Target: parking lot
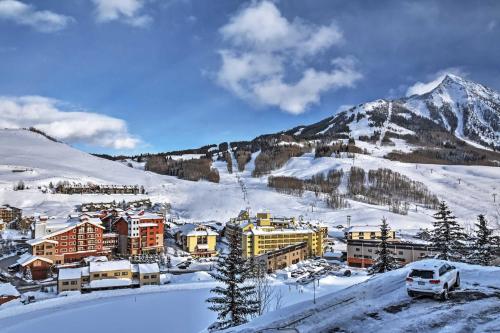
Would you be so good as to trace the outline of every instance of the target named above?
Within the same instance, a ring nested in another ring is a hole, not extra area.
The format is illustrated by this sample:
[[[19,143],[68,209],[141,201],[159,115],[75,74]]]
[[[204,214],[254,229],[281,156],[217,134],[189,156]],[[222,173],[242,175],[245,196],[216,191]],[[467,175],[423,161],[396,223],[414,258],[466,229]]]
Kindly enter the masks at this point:
[[[325,277],[329,275],[342,276],[350,276],[351,272],[350,270],[338,265],[330,264],[327,260],[323,259],[310,259],[297,264],[289,270],[291,278],[298,284],[304,285],[308,284]]]

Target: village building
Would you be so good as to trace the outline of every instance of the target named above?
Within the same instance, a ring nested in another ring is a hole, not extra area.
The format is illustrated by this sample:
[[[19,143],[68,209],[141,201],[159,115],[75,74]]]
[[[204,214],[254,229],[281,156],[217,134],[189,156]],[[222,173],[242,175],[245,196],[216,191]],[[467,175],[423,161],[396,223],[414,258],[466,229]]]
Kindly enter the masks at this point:
[[[380,240],[355,240],[347,239],[347,262],[349,266],[356,267],[367,268],[374,264],[378,256],[377,251],[379,250]],[[432,256],[433,252],[429,244],[425,242],[418,242],[402,241],[395,239],[388,241],[389,245],[388,247],[396,261],[403,265]]]
[[[89,262],[88,266],[76,268],[64,268],[59,270],[58,279],[58,292],[75,291],[87,292],[99,290],[119,289],[128,288],[135,288],[147,285],[160,285],[160,271],[157,263],[147,264],[132,264],[127,260],[118,260],[116,261],[93,261]]]
[[[17,290],[12,284],[8,283],[0,283],[0,306],[6,303],[20,298],[20,294]]]
[[[125,255],[136,255],[152,253],[162,253],[164,246],[164,217],[156,214],[141,211],[140,213],[128,214],[119,218],[114,224],[115,229],[118,236],[118,253]]]
[[[355,226],[349,227],[346,231],[346,239],[351,240],[378,240],[381,236],[380,226],[366,226]],[[396,231],[392,230],[389,230],[388,235],[389,239],[396,239]]]
[[[6,224],[1,218],[0,220],[0,233],[3,232],[6,228]]]
[[[16,262],[17,266],[18,264],[19,272],[25,277],[29,277],[33,280],[43,280],[48,278],[50,274],[51,270],[53,266],[53,262],[51,259],[41,256],[33,255],[29,253],[24,253]]]
[[[189,253],[194,257],[199,258],[216,256],[217,252],[216,248],[218,233],[214,231],[208,226],[200,224],[186,224],[178,228],[178,230],[175,234],[177,244],[185,251]]]
[[[103,228],[99,219],[90,217],[85,214],[80,216],[72,216],[65,220],[56,220],[38,221],[34,224],[33,233],[35,238],[27,242],[30,247],[30,253],[35,256],[43,257],[52,260],[55,265],[77,262],[88,256],[105,255],[109,252],[103,248]]]
[[[118,250],[118,245],[119,235],[116,233],[103,233],[103,250],[108,251],[113,254],[117,252]]]
[[[22,210],[18,208],[8,205],[3,205],[1,206],[0,207],[0,219],[4,221],[2,222],[9,223],[18,220],[22,219]]]
[[[238,233],[241,239],[241,245],[244,258],[254,257],[295,244],[306,243],[307,247],[307,252],[306,257],[322,256],[324,252],[324,242],[327,236],[327,228],[320,225],[314,225],[310,223],[297,222],[294,218],[279,218],[273,217],[268,213],[260,213],[254,218],[250,218],[248,212],[243,211],[238,218],[232,220],[226,224],[226,235],[233,233]]]
[[[271,273],[277,270],[282,269],[297,263],[304,260],[308,257],[308,250],[306,242],[290,245],[279,249],[270,251],[259,256],[255,257],[255,261],[263,266],[268,273]]]

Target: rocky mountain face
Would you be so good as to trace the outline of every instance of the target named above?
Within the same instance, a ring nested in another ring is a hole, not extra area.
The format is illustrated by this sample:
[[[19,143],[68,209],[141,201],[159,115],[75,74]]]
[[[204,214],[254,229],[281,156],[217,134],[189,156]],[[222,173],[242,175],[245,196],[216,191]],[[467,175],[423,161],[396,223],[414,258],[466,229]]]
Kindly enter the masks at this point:
[[[421,139],[421,132],[441,132],[448,133],[454,138],[479,148],[500,149],[500,94],[480,84],[469,81],[454,75],[448,74],[436,88],[425,94],[392,100],[378,100],[362,104],[316,123],[308,126],[300,126],[284,132],[289,135],[305,139],[329,137],[351,137],[355,139],[366,140],[383,141],[386,136],[394,136]]]

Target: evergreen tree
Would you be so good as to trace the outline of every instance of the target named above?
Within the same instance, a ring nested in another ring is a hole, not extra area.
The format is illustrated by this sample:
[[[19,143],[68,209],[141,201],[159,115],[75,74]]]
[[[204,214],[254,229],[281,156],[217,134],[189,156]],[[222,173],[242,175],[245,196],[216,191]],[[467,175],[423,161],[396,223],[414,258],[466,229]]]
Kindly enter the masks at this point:
[[[496,238],[493,234],[493,230],[488,228],[488,223],[484,215],[480,214],[478,217],[478,222],[476,225],[477,228],[475,238],[474,236],[473,241],[472,250],[468,258],[471,263],[486,266],[491,265],[491,263],[494,258],[495,244]]]
[[[439,206],[438,212],[434,214],[434,229],[431,233],[431,242],[434,249],[438,254],[438,258],[446,260],[458,260],[462,259],[463,243],[466,239],[466,236],[461,226],[456,222],[455,217],[449,209],[446,203],[442,201]]]
[[[241,243],[240,236],[236,233],[232,233],[228,235],[229,249],[229,253],[220,256],[216,268],[216,272],[211,273],[212,277],[223,284],[212,289],[210,292],[216,295],[206,300],[210,304],[209,309],[218,313],[217,322],[211,325],[210,329],[222,329],[240,325],[246,323],[249,317],[257,312],[257,302],[253,299],[254,289],[253,285],[246,283],[249,273],[248,265],[242,256]]]
[[[376,252],[378,256],[374,264],[370,269],[370,272],[375,273],[384,273],[398,268],[399,266],[396,262],[389,249],[389,245],[387,241],[390,237],[389,233],[390,229],[385,218],[383,218],[380,226],[381,236],[379,237],[380,241],[379,248]]]

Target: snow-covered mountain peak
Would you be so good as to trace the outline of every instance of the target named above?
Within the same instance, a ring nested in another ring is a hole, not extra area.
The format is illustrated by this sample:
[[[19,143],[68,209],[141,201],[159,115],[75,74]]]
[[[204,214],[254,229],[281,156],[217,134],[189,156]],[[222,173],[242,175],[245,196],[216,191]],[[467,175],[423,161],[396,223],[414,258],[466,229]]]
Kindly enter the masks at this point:
[[[496,91],[477,83],[449,73],[438,86],[426,94],[412,96],[403,101],[403,106],[419,116],[430,119],[460,139],[489,147],[500,147],[500,96]]]

